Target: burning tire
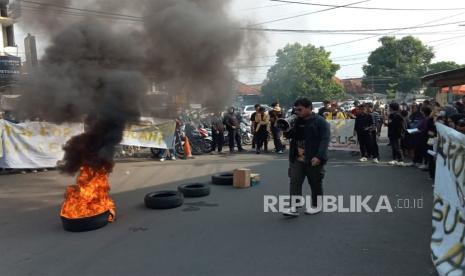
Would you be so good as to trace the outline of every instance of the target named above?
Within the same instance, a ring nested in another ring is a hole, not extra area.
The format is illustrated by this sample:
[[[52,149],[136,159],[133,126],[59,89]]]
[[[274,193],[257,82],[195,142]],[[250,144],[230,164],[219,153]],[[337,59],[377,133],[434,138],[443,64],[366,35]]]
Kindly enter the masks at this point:
[[[210,188],[208,185],[199,183],[196,183],[192,184],[186,184],[178,186],[178,191],[182,193],[184,197],[201,197],[208,196],[210,193]]]
[[[214,175],[212,177],[212,183],[216,185],[233,185],[233,174],[231,173],[222,173],[224,174],[220,174]]]
[[[91,217],[81,218],[72,219],[61,216],[62,223],[64,230],[72,232],[82,232],[95,230],[103,227],[107,225],[109,221],[109,217],[113,215],[108,211]]]
[[[150,208],[151,209],[169,209],[178,207],[182,205],[183,203],[183,196],[180,192],[174,191],[160,191],[158,192],[154,192],[150,193],[145,196],[144,200],[146,207]]]

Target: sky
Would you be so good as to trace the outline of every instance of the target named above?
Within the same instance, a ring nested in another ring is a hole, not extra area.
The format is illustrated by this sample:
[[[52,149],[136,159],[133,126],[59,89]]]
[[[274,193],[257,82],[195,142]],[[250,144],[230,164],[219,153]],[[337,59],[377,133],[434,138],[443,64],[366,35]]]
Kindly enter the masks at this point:
[[[431,25],[462,21],[465,26],[465,1],[455,0],[432,1],[420,0],[371,0],[352,6],[359,7],[391,8],[454,9],[443,11],[390,11],[355,9],[339,8],[331,10],[274,22],[270,21],[323,10],[329,8],[316,6],[289,3],[275,2],[268,0],[231,0],[230,13],[232,17],[241,22],[246,26],[254,22],[254,27],[280,29],[344,30],[351,29],[369,29],[392,28]],[[270,66],[274,64],[276,51],[290,43],[312,44],[318,47],[322,46],[329,51],[334,62],[341,65],[341,69],[335,75],[341,79],[363,77],[362,65],[367,61],[369,53],[380,46],[378,40],[382,35],[377,36],[373,35],[323,34],[266,32],[262,34],[256,60],[249,60],[242,55],[232,66],[239,80],[248,84],[257,84],[263,82]],[[384,31],[380,34],[393,35],[399,38],[412,33],[426,44],[434,47],[436,57],[432,62],[443,61],[454,61],[460,64],[465,64],[465,53],[462,46],[465,41],[465,27],[458,24],[394,32],[390,31]],[[19,47],[18,54],[24,58],[23,38],[32,31],[18,23],[16,30],[16,39]],[[364,0],[289,0],[291,1],[337,5],[345,5]],[[47,45],[43,34],[32,32],[36,36],[39,55],[43,52]],[[347,42],[359,39],[361,41],[334,46],[334,44]]]
[[[357,7],[438,9],[453,8],[455,10],[439,11],[389,11],[340,8],[327,11],[275,22],[263,24],[255,27],[282,29],[322,29],[327,30],[395,28],[438,24],[462,21],[465,26],[465,1],[455,0],[432,1],[420,0],[373,0],[355,5]],[[336,76],[343,79],[363,76],[362,66],[367,60],[369,53],[380,46],[378,39],[382,36],[336,34],[328,35],[312,34],[266,33],[259,58],[247,66],[266,66],[274,64],[276,51],[290,43],[312,44],[318,47],[323,46],[330,52],[334,62],[341,65],[341,69],[337,72]],[[399,31],[400,35],[383,31],[387,35],[394,35],[399,38],[411,33],[424,33],[413,35],[428,45],[434,47],[436,57],[432,62],[443,61],[454,61],[460,64],[465,64],[465,53],[463,45],[465,41],[465,27],[458,24],[446,25],[446,26]],[[252,21],[261,23],[329,8],[324,7],[276,2],[265,0],[232,0],[231,12],[233,16],[245,22]],[[266,77],[268,67],[255,67],[238,70],[239,80],[249,84],[262,82]],[[292,1],[337,5],[345,5],[359,1],[356,0],[294,0]],[[326,46],[369,37],[373,38],[331,47]]]

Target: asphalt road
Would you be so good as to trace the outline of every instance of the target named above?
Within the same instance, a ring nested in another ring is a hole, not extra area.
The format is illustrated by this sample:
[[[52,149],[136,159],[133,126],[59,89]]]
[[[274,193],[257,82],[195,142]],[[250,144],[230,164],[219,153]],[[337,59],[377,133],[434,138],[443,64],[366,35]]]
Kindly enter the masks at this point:
[[[358,163],[348,153],[332,152],[324,184],[325,194],[349,196],[358,195],[388,196],[395,210],[391,213],[324,213],[312,216],[304,215],[291,220],[275,213],[263,213],[263,195],[286,195],[288,188],[286,156],[245,154],[218,156],[203,156],[193,160],[167,161],[163,163],[150,160],[130,160],[118,163],[111,177],[112,196],[117,206],[117,221],[97,231],[82,233],[71,233],[63,231],[59,217],[59,212],[65,187],[74,182],[73,178],[60,175],[55,171],[21,175],[0,175],[0,275],[262,275],[435,275],[429,253],[429,242],[431,233],[432,183],[424,173],[414,168],[391,167],[384,164]],[[161,211],[146,209],[143,204],[144,195],[152,191],[176,188],[180,184],[195,182],[209,182],[212,173],[228,171],[240,167],[247,167],[262,175],[262,184],[249,189],[235,189],[231,187],[213,186],[210,197],[198,199],[187,199],[181,208]],[[424,199],[422,208],[396,208],[399,200]],[[304,192],[310,192],[307,184]]]

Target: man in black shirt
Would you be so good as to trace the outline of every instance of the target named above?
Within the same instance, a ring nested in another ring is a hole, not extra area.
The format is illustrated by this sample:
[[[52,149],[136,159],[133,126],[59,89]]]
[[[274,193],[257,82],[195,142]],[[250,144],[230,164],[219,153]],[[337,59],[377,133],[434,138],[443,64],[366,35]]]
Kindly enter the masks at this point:
[[[215,152],[216,149],[218,149],[218,153],[221,153],[224,142],[224,127],[223,120],[221,117],[221,112],[215,112],[215,113],[211,120],[211,126],[213,143],[212,146],[212,152]]]
[[[228,133],[229,143],[230,153],[234,153],[235,142],[236,142],[239,153],[243,151],[241,139],[239,131],[240,129],[240,120],[239,116],[235,112],[235,111],[234,107],[230,107],[227,114],[225,115],[224,120],[224,125],[226,126]]]
[[[354,129],[357,135],[358,140],[360,149],[361,157],[360,162],[364,162],[368,161],[369,155],[372,155],[370,144],[370,133],[374,127],[373,119],[371,115],[367,113],[367,109],[365,104],[359,105],[359,113],[355,120],[355,124]]]
[[[323,116],[321,117],[325,118],[325,114],[326,112],[330,112],[331,110],[331,105],[330,101],[326,100],[324,101],[323,102],[324,106],[319,109],[318,111],[318,115]]]
[[[290,140],[290,152],[289,157],[290,165],[289,169],[290,185],[290,196],[302,196],[302,186],[306,177],[311,187],[312,208],[306,210],[306,214],[315,214],[322,210],[317,208],[319,204],[317,199],[323,195],[322,183],[325,173],[324,166],[328,159],[328,149],[330,138],[330,129],[329,125],[324,118],[312,112],[312,102],[304,97],[296,101],[294,105],[297,118],[293,123],[293,127],[283,134]],[[287,216],[299,216],[295,206],[291,206],[291,208],[282,213]],[[291,198],[291,204],[297,200]]]
[[[388,123],[388,136],[392,149],[393,161],[389,162],[389,164],[393,165],[397,165],[404,166],[402,151],[400,145],[401,140],[404,136],[406,131],[406,122],[400,113],[400,107],[398,103],[392,103],[389,105],[390,113]]]

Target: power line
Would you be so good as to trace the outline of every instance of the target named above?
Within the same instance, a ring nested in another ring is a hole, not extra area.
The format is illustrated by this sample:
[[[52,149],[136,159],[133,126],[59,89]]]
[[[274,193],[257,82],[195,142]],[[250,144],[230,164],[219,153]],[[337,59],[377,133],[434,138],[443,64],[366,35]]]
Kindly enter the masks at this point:
[[[362,1],[350,3],[349,4],[338,7],[333,7],[326,9],[315,11],[297,15],[292,16],[268,21],[250,25],[251,26],[256,26],[281,21],[309,15],[323,12],[340,8],[347,6],[349,6],[367,2],[372,1],[370,0],[365,0],[363,1]]]
[[[371,36],[354,40],[343,42],[325,46],[325,48],[349,44],[361,41],[367,40],[373,38],[379,37],[379,35],[373,35],[375,36]],[[431,21],[430,21],[412,27],[419,27],[434,23],[440,21],[452,18],[460,15],[465,14],[465,12],[463,12],[450,16],[444,17]],[[399,30],[395,30],[397,31],[393,31],[386,34],[385,35],[393,34],[397,32],[399,32]],[[454,23],[442,23],[445,24],[459,24],[456,22],[452,22]]]
[[[367,62],[358,62],[360,63],[345,64],[340,64],[340,67],[344,67],[358,65],[364,64]]]
[[[456,25],[465,22],[464,19],[460,21],[452,22],[437,24],[426,25],[426,24],[404,27],[383,28],[371,29],[332,29],[334,30],[327,29],[287,29],[265,28],[257,28],[245,27],[240,29],[243,29],[252,31],[271,32],[279,32],[302,33],[334,33],[338,34],[345,33],[357,33],[370,32],[393,31],[398,31],[415,29],[419,29],[439,27],[443,26]],[[459,29],[455,30],[451,30],[446,32],[463,31],[463,29]],[[433,33],[443,33],[440,31],[436,31]]]
[[[455,40],[453,39],[464,37],[465,35],[458,35],[460,36],[455,36],[447,38],[437,40],[426,42],[429,43],[433,43],[443,41]]]
[[[255,10],[267,8],[282,6],[289,5],[287,4],[274,4],[276,5],[272,5],[257,7],[249,8],[238,10],[239,11],[246,11]]]
[[[66,9],[78,11],[82,12],[93,13],[100,15],[107,15],[111,16],[120,17],[124,19],[140,20],[144,19],[143,18],[139,16],[120,14],[103,11],[93,10],[88,9],[76,8],[68,6],[64,6],[55,4],[40,2],[27,0],[23,0],[23,2],[48,7],[64,8]]]
[[[125,19],[114,17],[99,15],[91,14],[79,13],[71,12],[63,10],[48,9],[48,11],[53,11],[53,15],[60,16],[65,16],[82,17],[95,16],[96,19],[103,20],[115,20],[120,21],[122,20],[126,22],[124,23],[139,23],[143,21],[137,21]],[[29,6],[23,6],[24,11],[30,13],[38,14],[42,14],[46,12],[41,8]]]
[[[465,37],[465,36],[460,36],[452,39],[449,39],[448,41],[440,43],[436,45],[432,45],[434,46],[432,47],[436,49],[441,48],[445,46],[448,46],[453,45],[459,42],[459,40],[460,40],[464,37]],[[452,42],[449,41],[452,40]]]
[[[277,34],[293,34],[291,35],[300,34],[325,35],[337,35],[335,36],[348,35],[356,36],[365,35],[370,35],[381,36],[386,34],[386,32],[310,32],[308,31],[302,32],[277,31],[272,33]],[[442,31],[420,32],[408,32],[396,33],[398,35],[424,36],[431,35],[444,35],[457,34],[461,34],[465,33],[465,30],[454,30],[452,31]]]
[[[429,8],[431,9],[423,8],[390,8],[370,7],[348,6],[331,5],[329,4],[313,3],[296,1],[276,0],[271,0],[269,1],[275,2],[279,2],[291,4],[298,4],[314,6],[332,7],[354,9],[376,10],[391,11],[444,11],[461,10],[465,10],[465,8]]]

